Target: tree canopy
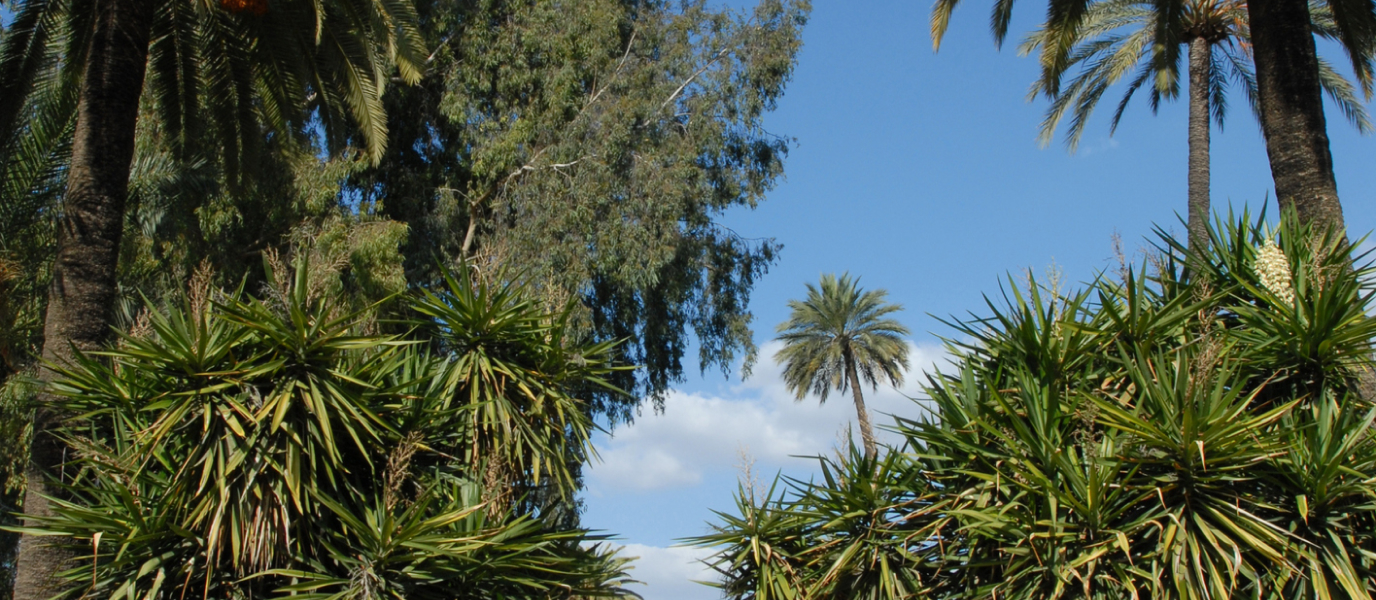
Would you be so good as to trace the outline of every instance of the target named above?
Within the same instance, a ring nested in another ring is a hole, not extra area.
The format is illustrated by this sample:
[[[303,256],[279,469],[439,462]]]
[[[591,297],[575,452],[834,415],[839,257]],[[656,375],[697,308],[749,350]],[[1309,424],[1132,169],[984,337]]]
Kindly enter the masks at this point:
[[[789,140],[764,129],[762,119],[781,97],[792,70],[808,8],[807,3],[766,0],[744,15],[710,7],[703,1],[675,5],[594,0],[566,5],[530,1],[433,4],[421,8],[430,25],[427,34],[437,48],[431,75],[417,87],[392,89],[388,100],[391,140],[382,164],[351,176],[348,189],[366,210],[410,225],[412,234],[404,250],[411,281],[430,279],[435,265],[462,258],[521,266],[524,276],[540,282],[553,302],[580,297],[583,308],[577,315],[582,331],[598,339],[625,339],[621,359],[645,368],[618,381],[625,389],[658,394],[683,375],[683,356],[695,339],[702,367],[729,370],[738,358],[753,359],[749,291],[776,256],[780,246],[770,239],[747,239],[717,223],[724,210],[754,207],[781,177]],[[631,406],[602,406],[614,419],[629,418]]]
[[[747,239],[717,223],[724,210],[754,207],[781,177],[789,139],[763,129],[762,117],[778,103],[791,73],[808,9],[806,3],[767,1],[744,15],[698,3],[592,1],[566,6],[531,2],[420,2],[416,7],[427,55],[417,85],[388,85],[375,111],[387,115],[382,143],[330,126],[327,114],[277,130],[264,114],[235,126],[256,133],[249,154],[185,153],[186,148],[223,145],[213,128],[186,128],[186,115],[170,120],[166,100],[149,87],[132,171],[119,280],[129,301],[177,289],[205,259],[226,284],[246,277],[250,292],[263,283],[262,253],[295,245],[315,247],[320,269],[338,269],[343,291],[366,303],[411,286],[437,282],[438,267],[466,260],[489,267],[519,265],[511,274],[536,283],[552,306],[575,297],[574,334],[604,341],[625,339],[618,358],[644,370],[615,374],[620,388],[655,395],[684,375],[684,355],[696,340],[702,367],[729,370],[742,358],[753,358],[748,300],[751,288],[776,257],[780,246],[770,239]],[[19,364],[28,364],[39,347],[53,225],[66,158],[61,149],[70,119],[40,131],[42,120],[31,120],[20,133],[35,140],[14,147],[35,148],[46,162],[9,159],[5,166],[37,175],[5,180],[26,203],[6,203],[0,247],[30,275],[13,282],[16,304],[29,307],[12,325]],[[598,399],[598,412],[617,420],[631,418],[636,403],[607,397]],[[193,97],[218,102],[207,89]]]

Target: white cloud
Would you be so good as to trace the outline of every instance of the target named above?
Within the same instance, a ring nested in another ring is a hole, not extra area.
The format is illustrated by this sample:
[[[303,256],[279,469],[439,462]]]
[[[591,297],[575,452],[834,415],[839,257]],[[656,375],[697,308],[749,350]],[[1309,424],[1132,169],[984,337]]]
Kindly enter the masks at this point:
[[[679,547],[659,547],[636,544],[628,544],[622,547],[622,556],[639,557],[633,564],[635,568],[630,574],[633,579],[640,581],[642,585],[633,584],[627,588],[638,593],[648,600],[714,600],[721,597],[718,589],[696,582],[715,580],[715,573],[699,561],[713,553],[706,549]]]
[[[642,491],[695,485],[701,482],[701,473],[685,465],[678,457],[671,454],[663,448],[652,448],[640,454],[627,448],[619,448],[615,451],[598,451],[603,461],[594,467],[597,479],[618,488]]]
[[[856,413],[850,395],[833,393],[821,407],[813,395],[797,403],[781,381],[782,368],[771,360],[780,346],[772,341],[761,349],[763,359],[750,379],[730,390],[728,397],[695,393],[672,392],[666,400],[663,413],[642,415],[633,425],[618,428],[611,439],[597,445],[601,460],[588,470],[591,494],[675,489],[697,485],[710,473],[735,470],[742,449],[770,471],[789,463],[791,456],[827,454],[853,425]],[[945,350],[935,345],[910,345],[910,361],[913,366],[901,391],[882,384],[878,392],[865,388],[865,400],[875,427],[891,423],[888,413],[916,418],[921,410],[908,398],[917,396],[933,363],[945,361]],[[881,432],[881,439],[893,444],[900,441],[895,435]]]
[[[1119,147],[1119,143],[1115,138],[1109,137],[1105,137],[1099,139],[1096,143],[1090,144],[1081,144],[1078,153],[1081,157],[1088,157],[1093,155],[1106,153],[1115,150]]]

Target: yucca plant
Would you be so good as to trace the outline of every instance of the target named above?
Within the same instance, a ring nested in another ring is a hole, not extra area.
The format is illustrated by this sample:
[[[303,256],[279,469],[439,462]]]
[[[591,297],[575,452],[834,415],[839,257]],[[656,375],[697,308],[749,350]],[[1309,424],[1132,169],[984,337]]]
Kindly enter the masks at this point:
[[[806,597],[806,590],[816,576],[808,571],[808,551],[813,542],[813,528],[817,525],[794,507],[785,484],[776,478],[769,488],[758,492],[748,483],[742,483],[735,495],[736,507],[734,512],[715,511],[722,524],[713,525],[714,533],[686,540],[694,545],[720,549],[704,562],[721,577],[716,584],[728,598],[752,600],[792,600]]]
[[[464,457],[481,433],[489,437],[484,453],[516,444],[509,430],[480,431],[483,421],[470,417],[494,400],[456,403],[454,389],[469,389],[469,372],[454,373],[455,355],[435,356],[421,340],[361,333],[374,325],[369,315],[340,312],[330,299],[310,297],[308,266],[301,261],[269,300],[250,299],[242,293],[194,289],[181,304],[146,312],[110,351],[77,355],[51,387],[71,416],[62,432],[79,459],[66,484],[71,498],[55,501],[55,514],[29,533],[65,538],[78,557],[65,573],[66,597],[175,598],[293,595],[309,598],[459,598],[624,596],[625,563],[582,529],[557,527],[538,513],[520,512],[511,504],[494,507],[483,467],[494,456]],[[584,370],[539,371],[558,362],[552,354],[580,348],[553,344],[547,320],[518,319],[503,342],[511,354],[543,356],[546,361],[523,364],[513,386],[539,382],[548,395],[587,384],[577,373],[608,369],[597,353],[584,353]],[[491,293],[481,285],[469,296],[431,295],[466,313],[491,308],[469,304]],[[481,345],[479,332],[451,328],[445,345],[450,348]],[[560,464],[559,447],[526,447],[527,462]],[[500,288],[518,304],[526,297],[518,286]]]
[[[721,521],[710,534],[686,539],[687,543],[717,551],[704,562],[722,577],[718,585],[729,598],[887,599],[912,597],[932,590],[943,575],[939,567],[943,546],[930,541],[941,536],[941,527],[952,522],[942,514],[947,507],[935,505],[936,486],[929,486],[905,454],[891,453],[871,459],[852,443],[847,453],[818,459],[822,477],[819,482],[778,477],[763,494],[743,484],[737,494],[737,513],[716,512]]]
[[[1272,498],[1257,492],[1269,467],[1282,456],[1279,423],[1296,403],[1268,406],[1256,402],[1259,391],[1228,372],[1228,365],[1212,366],[1195,354],[1185,353],[1171,358],[1140,356],[1128,367],[1133,389],[1129,396],[1115,399],[1095,398],[1101,424],[1120,433],[1130,445],[1119,455],[1137,469],[1131,478],[1121,478],[1118,483],[1138,492],[1137,518],[1140,527],[1132,538],[1145,550],[1143,562],[1151,567],[1149,582],[1157,593],[1190,598],[1232,597],[1256,585],[1258,574],[1291,568],[1284,551],[1288,535],[1263,517]]]
[[[1361,577],[1360,535],[1310,539],[1296,499],[1314,493],[1297,490],[1296,466],[1316,475],[1325,472],[1313,457],[1342,444],[1326,433],[1323,444],[1304,441],[1320,429],[1315,410],[1364,413],[1354,394],[1358,376],[1369,362],[1372,319],[1365,315],[1371,287],[1368,268],[1352,265],[1347,244],[1285,218],[1278,229],[1244,215],[1219,222],[1202,265],[1191,275],[1175,267],[1186,264],[1187,245],[1167,237],[1159,244],[1168,251],[1142,270],[1155,272],[1144,279],[1128,269],[1120,281],[1101,278],[1090,284],[1098,303],[1077,301],[1065,322],[1043,317],[1051,312],[1015,303],[984,321],[975,342],[964,344],[959,375],[933,377],[929,390],[939,417],[933,422],[901,421],[914,450],[938,462],[932,475],[961,507],[951,511],[961,531],[951,594],[1011,597],[1161,597],[1212,598],[1297,593],[1312,597],[1366,597],[1372,584]],[[1047,354],[1073,334],[1087,337],[1071,354]],[[1052,375],[1065,364],[1083,365],[1060,379]],[[1358,488],[1376,472],[1343,481]],[[1349,488],[1339,494],[1350,504],[1357,495]]]
[[[263,573],[293,581],[275,591],[306,600],[357,598],[433,599],[622,597],[632,595],[620,587],[629,580],[624,575],[625,559],[616,558],[603,544],[593,544],[605,538],[580,531],[551,531],[531,517],[489,521],[480,501],[481,491],[474,483],[455,483],[444,489],[430,489],[406,504],[393,504],[385,493],[368,498],[354,497],[343,502],[321,499],[341,524],[316,543],[326,551],[320,559],[305,561],[295,569],[281,569]]]
[[[445,358],[439,369],[439,393],[445,400],[444,408],[463,409],[471,446],[465,451],[471,464],[486,463],[503,486],[522,479],[538,485],[547,478],[565,497],[575,489],[577,474],[574,466],[585,462],[593,452],[588,439],[593,429],[589,394],[622,393],[608,380],[613,371],[626,369],[610,365],[616,340],[582,345],[568,335],[573,304],[552,314],[516,283],[480,284],[475,277],[447,272],[435,290],[424,290],[409,304],[419,328]]]
[[[1368,401],[1340,397],[1328,392],[1291,417],[1291,434],[1285,439],[1283,460],[1275,461],[1276,470],[1269,474],[1275,486],[1271,519],[1282,529],[1293,534],[1286,547],[1297,563],[1295,572],[1280,572],[1262,586],[1271,598],[1370,598],[1372,581],[1376,581],[1376,570],[1371,549],[1376,546],[1376,499],[1371,486],[1371,474],[1376,471],[1376,445],[1369,434],[1376,417]]]
[[[905,456],[895,453],[870,459],[851,444],[848,453],[835,459],[820,458],[821,480],[806,483],[794,481],[793,486],[800,494],[795,503],[799,512],[815,524],[814,544],[807,550],[809,570],[813,575],[805,598],[875,600],[917,596],[929,591],[936,574],[920,568],[935,551],[927,541],[934,535],[929,520],[922,517],[936,512],[930,504],[934,494],[920,479],[920,471],[911,468]]]
[[[953,598],[1259,598],[1366,599],[1376,592],[1376,449],[1369,433],[1376,415],[1365,381],[1372,366],[1371,269],[1341,236],[1314,230],[1288,215],[1276,226],[1245,213],[1216,220],[1207,252],[1192,256],[1185,242],[1162,236],[1158,253],[1116,277],[1100,276],[1081,291],[1062,293],[1029,279],[1026,291],[1014,285],[1001,303],[989,302],[991,316],[955,324],[961,336],[950,342],[957,368],[929,376],[922,416],[899,418],[896,427],[909,444],[885,457],[874,481],[846,466],[823,466],[823,481],[797,485],[795,498],[777,503],[773,518],[804,532],[808,543],[792,554],[798,597]],[[758,584],[741,572],[723,582],[731,599]],[[749,532],[733,515],[716,541],[750,539]]]

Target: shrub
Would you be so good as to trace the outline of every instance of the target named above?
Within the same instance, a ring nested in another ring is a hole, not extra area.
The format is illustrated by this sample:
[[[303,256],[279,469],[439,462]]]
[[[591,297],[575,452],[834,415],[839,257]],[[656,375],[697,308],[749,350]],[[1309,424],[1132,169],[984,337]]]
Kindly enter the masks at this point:
[[[372,314],[342,313],[330,298],[312,298],[306,265],[301,264],[268,300],[195,288],[180,305],[145,313],[110,351],[77,356],[51,387],[71,417],[62,432],[78,459],[66,470],[68,495],[38,532],[65,540],[77,550],[67,597],[156,598],[210,597],[387,598],[560,598],[624,595],[625,563],[586,531],[552,523],[539,511],[493,501],[491,486],[512,486],[567,467],[564,446],[584,447],[588,428],[584,403],[573,394],[611,370],[604,346],[583,347],[556,336],[561,316],[545,314],[517,286],[493,287],[457,281],[411,301],[429,331],[442,330],[445,342],[366,333],[376,327]],[[503,481],[484,477],[492,459],[517,465]],[[462,323],[429,310],[438,305],[475,317]],[[500,341],[488,336],[495,318],[504,318]],[[512,458],[496,456],[498,446],[523,449]],[[486,417],[496,405],[504,408],[501,422]]]
[[[1216,223],[1208,252],[1192,258],[1183,245],[1162,234],[1150,259],[1115,278],[1101,276],[1079,291],[1062,294],[1031,281],[1025,293],[1012,283],[987,317],[953,324],[954,370],[929,377],[923,415],[898,419],[895,427],[908,441],[877,464],[824,465],[822,482],[793,482],[790,495],[773,503],[790,527],[752,533],[728,518],[717,533],[693,541],[723,548],[714,558],[731,598],[1369,598],[1376,585],[1376,444],[1369,434],[1376,416],[1368,388],[1376,320],[1369,316],[1373,269],[1339,236],[1311,230],[1285,218],[1275,229],[1245,214]],[[744,545],[765,543],[795,529],[810,537],[782,569],[801,574],[784,593],[763,594],[752,570],[722,568],[740,559]],[[860,594],[832,582],[864,577],[892,582]],[[866,514],[877,520],[858,535],[839,524]],[[876,503],[871,494],[842,494],[864,480],[887,500]],[[882,547],[902,561],[856,561]],[[835,498],[838,507],[819,511],[819,498]]]

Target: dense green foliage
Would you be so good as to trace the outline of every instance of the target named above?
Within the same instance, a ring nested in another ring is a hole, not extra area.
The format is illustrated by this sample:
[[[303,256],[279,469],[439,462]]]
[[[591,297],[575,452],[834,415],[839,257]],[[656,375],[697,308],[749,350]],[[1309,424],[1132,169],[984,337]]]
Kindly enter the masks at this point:
[[[907,444],[874,461],[855,456],[824,460],[822,482],[785,481],[785,491],[757,497],[744,492],[736,513],[724,513],[717,532],[694,542],[721,549],[713,560],[730,598],[1370,598],[1376,586],[1376,441],[1368,434],[1376,417],[1370,388],[1373,270],[1337,235],[1312,232],[1288,219],[1277,230],[1244,216],[1218,224],[1203,264],[1192,276],[1182,273],[1187,248],[1165,235],[1151,260],[1066,295],[1031,282],[1027,293],[1012,286],[987,317],[956,324],[954,370],[930,377],[922,416],[897,420]]]
[[[620,388],[658,393],[683,375],[682,361],[693,335],[700,341],[700,365],[725,369],[753,355],[748,294],[780,249],[774,241],[745,239],[714,222],[727,208],[755,206],[780,177],[789,140],[763,130],[761,119],[778,101],[791,74],[808,8],[806,2],[764,2],[749,15],[692,3],[594,1],[569,4],[530,2],[420,2],[417,7],[426,55],[416,85],[376,85],[381,104],[362,94],[367,114],[385,114],[386,121],[359,135],[351,104],[323,104],[330,95],[311,96],[303,112],[268,110],[300,103],[246,95],[240,111],[211,105],[232,100],[210,88],[217,70],[194,62],[248,57],[154,44],[154,66],[188,70],[184,80],[200,84],[174,95],[164,88],[181,72],[153,70],[141,120],[119,276],[131,300],[175,293],[205,259],[226,285],[246,277],[250,294],[263,284],[262,253],[295,245],[316,248],[316,269],[334,269],[357,307],[410,286],[437,283],[439,267],[467,257],[483,264],[517,264],[553,306],[578,298],[570,334],[600,341],[627,340],[615,349],[622,361],[646,368],[613,375]],[[60,202],[74,110],[72,75],[60,59],[72,53],[66,3],[55,3],[47,14],[60,26],[46,31],[46,53],[28,53],[39,84],[19,109],[25,115],[0,154],[4,200],[0,202],[0,258],[21,264],[11,297],[23,310],[0,331],[18,369],[30,364],[41,344],[43,306],[52,251],[54,209]],[[636,407],[626,397],[598,394],[595,411],[617,420],[631,418]],[[225,27],[243,15],[189,13],[187,27]],[[275,82],[250,78],[231,81],[236,90],[278,90]],[[270,77],[267,66],[234,77]],[[21,41],[13,27],[2,34],[9,45]]]
[[[581,452],[588,442],[587,407],[574,393],[608,385],[610,343],[583,347],[558,335],[567,317],[543,312],[522,287],[447,278],[448,286],[412,299],[424,337],[379,335],[369,314],[350,311],[314,286],[304,259],[261,300],[215,290],[202,272],[183,301],[165,310],[145,311],[113,349],[63,368],[52,387],[71,416],[62,432],[77,456],[64,473],[71,498],[60,502],[56,516],[42,522],[43,532],[77,548],[81,560],[66,573],[73,597],[181,598],[187,592],[215,597],[396,598],[561,598],[623,595],[624,563],[585,531],[562,525],[523,497],[543,477],[569,483],[567,452]],[[488,477],[494,463],[503,463],[504,480]]]
[[[713,221],[732,206],[754,207],[781,176],[788,140],[763,130],[760,119],[777,103],[791,74],[808,8],[806,2],[767,1],[745,14],[700,3],[493,1],[271,4],[255,0],[208,2],[157,1],[119,258],[120,327],[131,327],[144,307],[172,303],[199,268],[215,274],[216,285],[239,285],[245,304],[280,297],[269,276],[279,255],[303,256],[312,265],[309,296],[334,298],[337,311],[355,312],[405,290],[453,288],[442,273],[457,264],[476,265],[487,282],[504,273],[526,282],[521,307],[559,312],[559,342],[602,348],[619,363],[646,367],[605,372],[606,384],[578,388],[581,405],[519,426],[499,403],[469,414],[474,433],[459,461],[467,465],[500,449],[480,478],[480,500],[516,511],[554,511],[560,524],[577,523],[570,494],[589,449],[572,441],[596,419],[630,420],[646,392],[655,397],[683,375],[682,359],[691,339],[699,340],[702,366],[728,368],[752,353],[748,293],[779,250],[772,240],[746,240]],[[36,369],[71,147],[92,3],[85,0],[17,0],[0,32],[0,380],[0,420],[14,447],[5,451],[6,507],[17,501],[33,389],[18,384]],[[467,318],[422,301],[408,317]],[[476,377],[500,389],[510,382],[480,370],[450,375],[454,382]],[[449,352],[442,327],[423,328],[433,352]],[[374,334],[400,334],[410,325],[368,319]],[[579,377],[523,381],[534,387],[568,384]],[[531,367],[519,362],[494,369],[508,375]],[[497,430],[520,442],[510,447],[494,442]]]
[[[407,2],[390,2],[355,11],[326,3],[278,6],[268,19],[228,0],[224,3],[155,2],[147,84],[142,100],[119,265],[119,282],[132,300],[140,293],[157,299],[182,287],[200,261],[209,260],[228,282],[249,274],[255,284],[263,278],[261,252],[290,244],[293,233],[329,228],[339,218],[339,182],[356,161],[346,145],[351,141],[375,161],[387,139],[381,98],[394,68],[408,82],[419,78],[422,53],[414,8]],[[23,275],[10,290],[22,314],[1,324],[14,360],[6,365],[4,376],[30,366],[42,343],[42,322],[70,156],[90,27],[91,1],[11,2],[14,19],[0,34],[0,231],[0,258],[20,264]],[[395,247],[405,230],[395,226],[379,237]],[[340,158],[322,164],[317,147],[327,144]]]
[[[412,231],[404,249],[409,280],[432,280],[434,266],[462,256],[520,266],[556,305],[577,297],[583,306],[573,315],[580,333],[600,340],[627,339],[618,350],[623,361],[645,367],[617,379],[622,388],[658,394],[683,375],[682,360],[692,338],[699,344],[699,364],[729,370],[743,354],[753,359],[748,302],[750,289],[777,254],[776,242],[743,238],[715,221],[730,207],[754,207],[780,178],[789,140],[764,130],[761,118],[776,105],[790,76],[808,9],[807,2],[766,0],[745,15],[694,2],[592,0],[573,3],[487,0],[421,3],[428,39],[437,49],[430,75],[417,86],[391,89],[388,99],[390,141],[382,164],[352,176],[349,187],[367,211],[408,224]],[[599,408],[614,418],[630,417],[633,406],[607,403]]]

